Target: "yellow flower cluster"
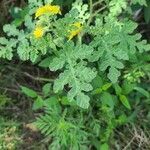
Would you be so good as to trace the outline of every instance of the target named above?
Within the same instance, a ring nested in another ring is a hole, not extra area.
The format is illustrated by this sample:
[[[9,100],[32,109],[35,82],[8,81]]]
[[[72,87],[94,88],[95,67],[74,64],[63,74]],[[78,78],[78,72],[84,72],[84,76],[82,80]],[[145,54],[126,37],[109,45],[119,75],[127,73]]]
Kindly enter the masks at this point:
[[[75,29],[71,31],[70,32],[70,33],[68,37],[69,41],[70,40],[77,35],[82,31],[82,24],[79,22],[77,22],[71,25],[73,26],[77,29]]]
[[[35,18],[37,18],[43,15],[44,14],[53,14],[51,15],[57,14],[61,14],[60,7],[56,5],[53,6],[48,4],[46,5],[41,7],[37,9],[35,16]]]
[[[49,4],[46,5],[41,7],[37,9],[35,16],[35,18],[37,18],[45,14],[55,15],[56,14],[61,14],[60,7],[56,5],[53,5],[53,6]],[[78,22],[76,22],[70,25],[74,28],[71,30],[69,30],[68,40],[70,40],[77,35],[82,31],[82,23]],[[38,39],[39,38],[41,38],[44,34],[45,31],[43,27],[42,26],[38,26],[34,29],[33,33],[34,37]]]
[[[44,32],[44,31],[43,27],[37,26],[39,27],[36,27],[33,33],[35,38],[41,38],[43,36]]]
[[[61,14],[60,7],[56,5],[52,5],[54,6],[48,4],[44,6],[42,6],[39,8],[37,10],[35,14],[35,18],[37,18],[45,14],[49,14],[53,15],[57,14]],[[35,38],[40,38],[44,35],[44,31],[45,32],[43,27],[42,26],[38,26],[34,29],[33,34]]]

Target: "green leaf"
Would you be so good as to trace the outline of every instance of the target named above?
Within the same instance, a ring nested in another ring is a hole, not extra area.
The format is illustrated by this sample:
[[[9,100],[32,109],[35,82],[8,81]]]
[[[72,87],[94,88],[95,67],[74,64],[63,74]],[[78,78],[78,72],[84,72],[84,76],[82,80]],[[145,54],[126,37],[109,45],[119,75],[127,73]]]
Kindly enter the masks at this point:
[[[104,34],[102,33],[97,32],[96,36],[95,34],[94,40],[90,43],[95,49],[92,54],[91,56],[95,57],[94,61],[98,61],[100,71],[105,72],[109,69],[109,73],[107,75],[107,77],[113,82],[111,83],[116,83],[118,79],[118,78],[121,74],[119,70],[124,68],[124,61],[130,60],[132,55],[136,53],[141,53],[146,52],[150,50],[150,44],[148,44],[146,40],[141,40],[142,35],[140,34],[134,34],[134,32],[137,27],[137,23],[127,19],[123,19],[123,21],[118,22],[118,25],[115,25],[115,23],[112,24],[109,20],[106,19],[106,23],[103,26],[103,31],[104,29],[106,30]],[[118,2],[118,0],[114,0],[110,2],[113,3],[113,7],[117,8],[116,3],[127,3],[123,0]],[[100,54],[102,55],[97,55]]]
[[[4,32],[6,32],[8,36],[18,36],[19,34],[19,30],[15,28],[17,27],[14,25],[13,25],[8,24],[3,27]]]
[[[41,109],[44,105],[44,101],[43,100],[39,95],[35,101],[34,100],[33,106],[33,110]]]
[[[65,58],[64,57],[66,56],[62,55],[58,58],[56,58],[58,57],[54,58],[52,62],[51,62],[49,66],[52,71],[55,71],[59,69],[63,68],[63,67],[65,63]]]
[[[100,146],[100,150],[109,150],[109,145],[106,143],[105,143]]]
[[[21,85],[21,89],[23,93],[29,97],[34,98],[36,98],[38,96],[36,92],[33,90],[29,88],[22,86]]]
[[[14,7],[10,10],[11,12],[12,17],[15,19],[12,23],[14,25],[18,27],[19,26],[24,22],[25,18],[25,16],[27,16],[29,12],[29,7],[28,6],[22,9],[18,7]]]
[[[107,83],[105,84],[101,87],[98,88],[93,91],[92,90],[92,95],[100,94],[101,92],[106,91],[112,86],[112,83]]]
[[[58,98],[54,96],[53,96],[49,98],[48,98],[45,100],[44,101],[46,107],[53,107],[58,105]]]
[[[105,91],[109,89],[112,85],[112,83],[106,83],[106,84],[102,86],[102,90]]]
[[[84,109],[87,109],[89,107],[89,103],[90,99],[88,96],[83,93],[81,93],[77,95],[77,105]]]
[[[48,83],[44,85],[42,89],[42,91],[45,97],[46,96],[49,94],[50,94],[51,88],[52,87],[51,83]]]
[[[144,17],[147,24],[149,24],[150,22],[150,1],[149,0],[147,1],[147,5],[148,6],[144,7]]]
[[[48,68],[52,59],[52,57],[48,57],[46,58],[39,63],[40,68],[41,67]]]
[[[102,91],[103,91],[101,87],[99,88],[98,88],[93,91],[92,90],[92,95],[94,95],[102,93]]]
[[[138,2],[138,4],[147,6],[146,0],[132,0],[131,3],[133,4],[137,4]]]
[[[120,95],[119,98],[123,105],[130,110],[131,110],[131,107],[129,102],[126,96],[124,95]]]
[[[144,89],[140,87],[134,87],[134,91],[135,90],[144,95],[145,97],[150,98],[150,93]]]
[[[70,72],[66,70],[58,76],[60,77],[58,78],[54,81],[54,88],[53,86],[54,92],[58,93],[56,92],[62,91],[65,85],[67,84],[70,77]]]
[[[120,77],[120,72],[115,68],[111,67],[109,70],[108,77],[112,82],[112,83],[116,83],[118,79],[119,75]]]
[[[128,119],[126,115],[124,114],[122,115],[120,115],[117,120],[116,120],[119,125],[123,125],[123,124],[127,123]]]
[[[48,109],[57,110],[55,111],[60,112],[61,111],[61,107],[59,103],[59,99],[57,97],[53,96],[50,97],[45,100],[44,101],[44,106],[48,108]]]
[[[84,94],[84,92],[88,92],[92,90],[93,88],[91,84],[91,81],[95,78],[97,73],[95,69],[96,68],[93,68],[87,67],[87,59],[90,57],[93,50],[94,49],[89,46],[83,45],[78,44],[80,45],[74,45],[74,43],[70,41],[66,43],[65,43],[62,50],[59,51],[59,56],[57,56],[57,59],[53,59],[52,64],[51,62],[50,69],[51,69],[55,71],[61,69],[63,65],[64,69],[64,70],[54,82],[54,84],[53,88],[56,93],[63,90],[65,85],[67,85],[70,89],[67,95],[68,99],[70,102],[74,100],[76,100],[78,105],[83,108],[88,108],[89,104],[89,98],[88,96]],[[57,61],[61,60],[60,61],[60,62]]]
[[[113,16],[117,16],[124,10],[122,9],[126,9],[127,5],[127,2],[124,0],[111,0],[109,4],[110,10],[110,14],[113,18]]]
[[[127,95],[133,91],[135,86],[137,85],[133,84],[132,84],[126,81],[124,81],[123,83],[122,90],[123,88],[123,92],[121,92],[125,95]]]
[[[76,101],[71,101],[71,103],[68,99],[68,97],[65,97],[65,96],[61,98],[61,103],[64,105],[76,106]]]
[[[103,83],[102,77],[101,77],[98,75],[93,79],[92,84],[93,88],[95,89],[100,87],[104,84]]]
[[[107,105],[108,106],[112,109],[114,108],[114,103],[115,105],[112,95],[107,92],[103,92],[102,97],[101,95],[101,100],[103,105]]]
[[[116,95],[120,95],[122,93],[122,89],[119,85],[119,83],[118,85],[117,83],[113,85],[115,89]]]
[[[13,49],[16,45],[17,43],[15,39],[11,39],[9,40],[3,37],[1,37],[0,40],[0,57],[3,58],[8,58],[6,59],[11,60],[13,56]]]

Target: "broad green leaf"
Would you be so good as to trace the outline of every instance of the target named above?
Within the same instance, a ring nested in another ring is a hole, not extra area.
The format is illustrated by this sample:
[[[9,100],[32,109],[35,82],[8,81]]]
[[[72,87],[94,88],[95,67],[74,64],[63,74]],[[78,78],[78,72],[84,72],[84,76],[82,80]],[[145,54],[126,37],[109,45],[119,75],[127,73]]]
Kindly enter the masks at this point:
[[[112,85],[112,83],[107,83],[102,86],[102,90],[105,91],[109,89]]]
[[[33,110],[41,109],[44,105],[44,101],[43,100],[39,95],[35,101],[34,100],[33,106]]]
[[[112,83],[107,83],[105,84],[101,87],[98,88],[93,91],[92,90],[92,95],[100,94],[101,92],[106,91],[112,86]]]
[[[119,85],[119,83],[118,85],[117,83],[113,85],[115,89],[116,95],[120,95],[122,93],[122,89]]]
[[[10,9],[12,17],[15,19],[12,23],[14,25],[18,27],[21,26],[25,19],[25,16],[28,16],[29,11],[29,7],[28,6],[22,9],[18,7],[12,7],[11,11]]]
[[[123,105],[130,110],[131,110],[131,107],[129,102],[126,96],[124,95],[120,95],[119,98]]]
[[[61,110],[61,107],[59,103],[59,98],[58,98],[54,96],[50,97],[44,100],[44,105],[46,108],[56,110],[58,112],[62,111]]]
[[[109,145],[106,143],[105,143],[100,146],[100,150],[109,150]]]
[[[122,90],[123,88],[123,92],[121,92],[125,95],[127,95],[133,91],[135,86],[137,85],[130,83],[126,81],[124,81],[123,83]]]
[[[92,84],[92,85],[94,89],[101,87],[103,84],[102,77],[101,77],[98,75],[93,79]]]
[[[21,89],[24,94],[32,98],[36,98],[38,96],[36,92],[33,90],[29,88],[22,86],[21,85]]]
[[[117,123],[120,125],[125,124],[128,120],[126,115],[124,114],[122,115],[120,115],[117,120]]]
[[[147,1],[147,5],[148,6],[144,7],[144,17],[147,24],[149,24],[150,22],[150,1],[149,0]]]
[[[107,92],[103,92],[101,98],[101,99],[103,105],[107,105],[108,106],[112,109],[114,108],[114,101],[112,95]]]
[[[94,95],[102,93],[102,91],[103,91],[101,87],[99,88],[98,88],[93,91],[92,90],[92,95]]]
[[[48,83],[44,85],[42,89],[42,91],[45,97],[46,96],[49,94],[50,94],[51,88],[52,87],[51,83]]]
[[[44,100],[45,106],[50,107],[52,107],[58,105],[58,98],[53,96],[51,97],[50,97]]]
[[[150,93],[144,89],[140,87],[134,87],[134,91],[135,90],[139,92],[145,96],[145,97],[150,98]]]
[[[119,75],[120,77],[120,73],[116,68],[112,68],[112,66],[109,70],[108,77],[112,82],[112,83],[116,83],[118,79]]]
[[[81,93],[77,95],[77,105],[84,109],[88,109],[89,105],[90,98],[86,95],[83,93]]]
[[[50,62],[52,61],[52,57],[48,57],[46,58],[39,63],[39,65],[40,67],[49,68]]]
[[[76,106],[76,101],[71,101],[71,103],[68,99],[68,97],[65,97],[65,96],[61,98],[61,103],[64,105]]]

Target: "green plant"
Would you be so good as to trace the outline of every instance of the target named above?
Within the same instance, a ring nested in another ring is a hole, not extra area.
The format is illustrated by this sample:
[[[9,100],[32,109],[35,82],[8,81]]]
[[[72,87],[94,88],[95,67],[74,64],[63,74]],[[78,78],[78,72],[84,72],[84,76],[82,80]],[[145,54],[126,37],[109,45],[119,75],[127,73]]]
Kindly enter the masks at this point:
[[[34,110],[46,108],[45,115],[40,116],[37,120],[37,125],[43,134],[52,138],[51,140],[50,149],[65,149],[68,147],[71,149],[86,149],[94,147],[98,149],[108,149],[109,138],[113,135],[114,129],[120,125],[129,122],[130,110],[134,109],[134,104],[139,102],[133,101],[135,95],[140,95],[139,101],[144,97],[147,101],[150,97],[149,93],[145,88],[140,85],[141,78],[148,78],[147,67],[141,67],[149,64],[148,59],[142,57],[150,51],[150,46],[145,39],[143,39],[141,34],[137,32],[137,23],[130,18],[129,10],[132,11],[130,6],[137,3],[142,5],[146,5],[145,0],[140,1],[136,0],[129,2],[125,0],[101,0],[94,3],[90,0],[89,5],[79,0],[72,4],[71,10],[67,14],[62,14],[61,8],[57,5],[52,5],[52,0],[45,0],[43,4],[41,0],[28,0],[28,5],[24,10],[20,10],[23,14],[19,23],[15,20],[11,24],[3,26],[6,37],[0,37],[0,58],[13,59],[13,55],[18,54],[19,58],[24,61],[30,60],[34,64],[40,67],[48,68],[57,74],[55,79],[41,79],[46,82],[40,92],[35,91],[27,87],[22,86],[21,89],[28,97],[35,99],[33,106]],[[21,27],[25,27],[24,31]]]
[[[0,123],[1,121],[0,128],[0,149],[7,150],[15,150],[17,147],[20,142],[21,144],[21,138],[19,137],[18,130],[18,125],[17,123],[10,120],[5,119],[2,117],[0,117]]]
[[[6,96],[7,95],[2,94],[1,96],[0,94],[0,108],[2,108],[6,106],[6,104],[7,104],[11,102],[11,99]]]

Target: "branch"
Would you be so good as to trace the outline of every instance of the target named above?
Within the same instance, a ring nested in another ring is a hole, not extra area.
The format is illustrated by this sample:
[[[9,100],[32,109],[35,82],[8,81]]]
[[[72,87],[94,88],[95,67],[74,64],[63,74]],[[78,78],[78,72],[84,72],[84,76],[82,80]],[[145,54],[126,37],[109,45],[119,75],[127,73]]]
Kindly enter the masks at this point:
[[[46,78],[40,77],[35,77],[26,72],[24,72],[24,76],[25,75],[30,78],[34,80],[41,81],[49,82],[53,82],[55,80]]]
[[[98,1],[94,3],[93,3],[92,7],[94,7],[104,1],[105,0],[100,0]]]
[[[107,7],[106,5],[102,7],[96,11],[95,12],[94,14],[93,11],[93,10],[95,6],[103,1],[104,0],[101,0],[93,4],[92,1],[93,0],[90,0],[90,16],[88,22],[87,20],[87,25],[91,25],[90,24],[93,18],[94,17],[103,10]]]

